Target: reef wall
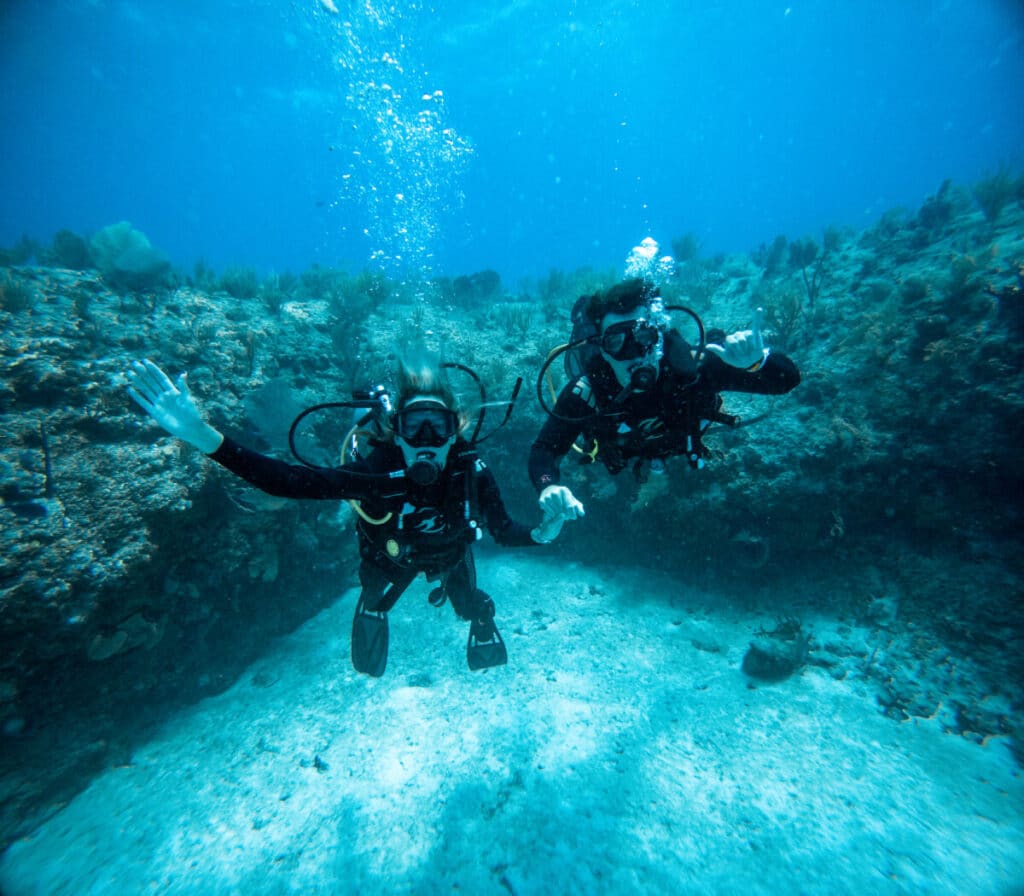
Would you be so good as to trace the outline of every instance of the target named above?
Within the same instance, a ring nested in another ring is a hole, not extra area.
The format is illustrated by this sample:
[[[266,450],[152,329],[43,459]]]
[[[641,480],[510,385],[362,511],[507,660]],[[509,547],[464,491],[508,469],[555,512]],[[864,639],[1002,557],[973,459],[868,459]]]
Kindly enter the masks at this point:
[[[262,285],[236,271],[218,281],[180,278],[129,290],[94,271],[21,264],[0,270],[0,481],[0,733],[4,746],[5,830],[17,830],[29,808],[42,811],[92,767],[116,761],[149,719],[158,720],[168,701],[190,701],[223,687],[277,634],[292,629],[355,583],[356,555],[350,512],[344,504],[270,500],[164,434],[127,399],[124,373],[133,358],[150,357],[173,374],[187,370],[192,390],[217,425],[251,446],[287,457],[287,428],[298,409],[391,376],[395,353],[420,340],[478,371],[495,402],[507,397],[518,375],[526,381],[511,422],[481,446],[516,517],[534,520],[537,506],[526,476],[527,448],[545,418],[533,391],[546,352],[568,339],[568,312],[578,294],[615,282],[616,271],[560,273],[513,296],[483,274],[409,287],[368,275],[331,277],[325,271]],[[1024,389],[1020,344],[1024,331],[1024,212],[1018,202],[986,215],[961,191],[946,185],[920,211],[891,213],[863,233],[829,229],[820,241],[777,242],[750,255],[680,260],[662,292],[726,331],[748,327],[757,306],[766,309],[769,344],[796,360],[804,380],[793,393],[776,399],[727,395],[725,407],[746,425],[712,430],[707,468],[691,471],[681,459],[644,483],[566,459],[564,479],[587,505],[587,520],[568,526],[553,552],[569,560],[657,565],[698,586],[803,588],[823,605],[858,618],[893,615],[916,627],[924,657],[939,643],[970,651],[1020,704],[1024,627],[1019,601]]]

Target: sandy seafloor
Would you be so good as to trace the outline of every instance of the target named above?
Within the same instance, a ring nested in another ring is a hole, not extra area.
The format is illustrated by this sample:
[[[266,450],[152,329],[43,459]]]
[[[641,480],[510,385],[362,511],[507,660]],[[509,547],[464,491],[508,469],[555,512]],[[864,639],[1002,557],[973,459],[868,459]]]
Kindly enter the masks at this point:
[[[391,613],[391,652],[386,677],[375,681],[352,672],[348,642],[355,590],[279,642],[228,690],[169,718],[125,766],[110,768],[31,835],[13,844],[0,860],[0,889],[5,894],[225,894],[454,893],[473,894],[728,893],[759,894],[914,893],[1003,894],[1024,892],[1024,781],[1003,738],[980,744],[943,732],[938,721],[897,722],[882,715],[868,681],[811,667],[782,683],[752,686],[739,667],[753,631],[772,620],[723,595],[713,595],[640,570],[597,570],[522,553],[484,553],[478,562],[481,585],[495,596],[511,657],[508,667],[472,674],[464,663],[465,624],[426,603],[427,586],[420,578]],[[836,620],[804,617],[804,623],[823,639]]]

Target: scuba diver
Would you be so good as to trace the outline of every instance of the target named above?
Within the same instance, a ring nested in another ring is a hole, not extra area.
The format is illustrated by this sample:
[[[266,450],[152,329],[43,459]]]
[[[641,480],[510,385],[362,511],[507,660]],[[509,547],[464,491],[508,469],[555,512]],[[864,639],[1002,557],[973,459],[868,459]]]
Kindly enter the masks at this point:
[[[694,468],[702,468],[709,453],[701,439],[712,422],[735,426],[740,420],[723,412],[720,391],[775,395],[787,393],[801,381],[798,369],[788,357],[763,345],[761,309],[757,309],[753,328],[726,336],[721,330],[712,334],[716,341],[708,344],[702,322],[693,311],[681,306],[665,306],[656,286],[648,279],[631,278],[595,295],[580,297],[573,310],[573,341],[551,352],[537,380],[537,396],[549,417],[530,449],[529,474],[544,513],[567,519],[579,516],[582,506],[568,487],[560,484],[559,462],[583,435],[587,446],[580,449],[584,462],[601,461],[612,475],[620,473],[632,460],[637,483],[644,483],[651,472],[664,472],[665,459],[683,454]],[[544,376],[553,361],[564,352],[569,379],[551,409],[543,396]],[[669,310],[686,312],[697,322],[700,343],[692,348],[670,324]]]
[[[437,585],[429,595],[430,604],[440,606],[449,599],[457,616],[470,622],[467,650],[468,665],[473,671],[507,663],[507,649],[494,621],[495,604],[477,585],[471,544],[481,536],[480,523],[500,545],[514,547],[548,543],[557,536],[566,517],[549,512],[534,530],[509,518],[494,477],[474,450],[483,417],[482,407],[471,439],[461,436],[469,423],[442,370],[457,367],[477,379],[470,369],[456,364],[439,365],[424,358],[401,365],[395,405],[383,388],[367,394],[364,401],[334,402],[307,409],[294,421],[288,440],[301,466],[272,458],[243,447],[206,423],[181,374],[174,382],[151,360],[134,362],[129,373],[131,398],[170,434],[194,446],[233,473],[270,495],[292,498],[350,500],[357,514],[361,592],[352,622],[351,659],[355,670],[377,678],[384,674],[388,649],[388,612],[420,572]],[[302,417],[327,407],[353,408],[363,415],[345,438],[347,460],[337,468],[307,462],[295,448],[294,434]],[[364,458],[356,440],[361,435],[370,447]]]

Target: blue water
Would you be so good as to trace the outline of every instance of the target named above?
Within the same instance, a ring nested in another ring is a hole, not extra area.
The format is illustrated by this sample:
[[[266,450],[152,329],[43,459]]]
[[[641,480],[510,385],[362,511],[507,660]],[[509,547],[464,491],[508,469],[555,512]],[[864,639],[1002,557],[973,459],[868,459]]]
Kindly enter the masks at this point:
[[[9,3],[1,11],[0,119],[5,123],[0,188],[0,246],[12,245],[23,233],[46,243],[63,227],[88,235],[108,224],[128,219],[185,271],[200,257],[216,268],[242,263],[266,272],[321,264],[458,274],[493,267],[511,288],[522,277],[582,266],[620,267],[630,247],[650,233],[667,248],[673,238],[693,231],[708,252],[751,250],[777,236],[819,235],[825,225],[867,226],[892,206],[916,207],[948,177],[967,186],[1005,163],[1019,169],[1024,159],[1024,8],[1017,0],[733,2],[523,0],[400,4],[400,13],[376,3],[274,2],[172,0]]]

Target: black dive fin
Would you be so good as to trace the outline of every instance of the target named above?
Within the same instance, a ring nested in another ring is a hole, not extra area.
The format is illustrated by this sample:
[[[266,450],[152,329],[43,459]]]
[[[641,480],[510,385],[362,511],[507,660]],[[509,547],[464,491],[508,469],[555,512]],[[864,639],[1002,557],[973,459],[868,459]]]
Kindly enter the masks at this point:
[[[353,667],[359,672],[375,677],[381,677],[386,669],[389,641],[389,629],[388,618],[385,613],[367,610],[362,598],[357,605],[353,621],[351,641],[351,656]]]
[[[467,657],[469,668],[474,671],[507,664],[507,652],[504,641],[492,621],[483,623],[476,621],[472,621],[470,628],[467,646]]]

